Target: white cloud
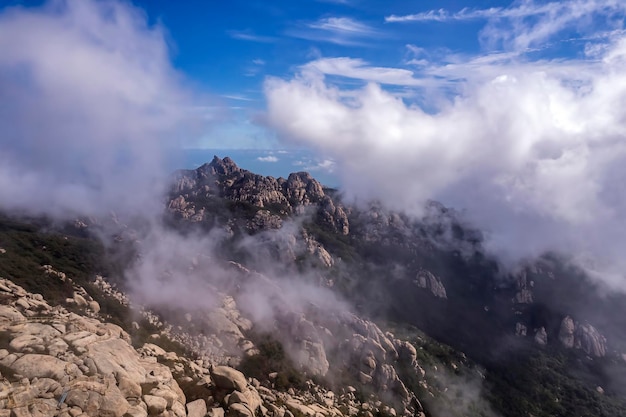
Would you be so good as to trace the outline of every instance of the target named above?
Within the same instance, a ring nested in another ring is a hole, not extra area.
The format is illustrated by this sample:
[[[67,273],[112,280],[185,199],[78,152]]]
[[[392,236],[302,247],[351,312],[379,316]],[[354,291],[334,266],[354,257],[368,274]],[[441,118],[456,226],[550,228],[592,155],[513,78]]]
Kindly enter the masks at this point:
[[[227,95],[222,95],[222,97],[233,100],[240,101],[254,101],[254,100],[246,96],[238,94],[229,94]]]
[[[349,17],[327,17],[304,25],[304,26],[291,29],[288,34],[295,37],[316,41],[326,42],[349,46],[369,46],[366,40],[370,40],[374,36],[381,37],[382,35],[379,31],[366,24]]]
[[[499,7],[484,9],[475,9],[465,8],[457,12],[451,12],[444,9],[432,10],[403,16],[391,15],[384,18],[387,23],[410,22],[455,22],[473,20],[486,20],[491,23],[483,29],[482,40],[491,47],[502,47],[520,50],[538,45],[560,31],[569,28],[584,36],[590,30],[597,32],[597,23],[592,19],[600,17],[603,27],[612,27],[621,26],[626,12],[626,3],[618,0],[575,0],[560,2],[539,3],[532,0],[527,0],[514,3],[507,8]]]
[[[266,82],[268,119],[284,139],[301,146],[311,147],[336,160],[336,170],[348,192],[367,198],[379,198],[398,208],[419,210],[424,201],[434,198],[464,210],[468,218],[487,231],[489,248],[511,261],[555,249],[605,262],[603,276],[610,284],[626,288],[623,254],[626,248],[626,192],[623,186],[626,176],[626,119],[622,114],[626,97],[626,37],[608,43],[602,55],[592,60],[517,61],[514,56],[482,56],[466,62],[438,67],[445,77],[459,76],[465,71],[458,93],[431,113],[409,105],[374,83],[352,92],[350,103],[342,99],[347,93],[317,74],[308,72],[309,64],[292,80],[270,79]],[[322,68],[321,73],[349,76],[384,83],[399,77],[405,83],[413,78],[408,73],[391,71],[384,76],[363,68],[360,60],[318,60],[309,65]]]
[[[232,30],[228,32],[231,37],[235,39],[254,42],[263,43],[272,43],[278,40],[277,38],[272,36],[260,35],[256,34],[249,30],[237,31],[239,30]]]
[[[329,173],[333,173],[335,168],[335,161],[331,159],[313,160],[306,159],[294,161],[292,165],[296,166],[305,171],[312,172],[316,172],[323,171]]]
[[[307,26],[313,29],[317,29],[353,36],[369,36],[377,33],[374,29],[366,25],[351,18],[343,17],[331,17],[327,18],[323,18]]]
[[[268,156],[263,157],[259,157],[255,158],[259,161],[264,162],[270,162],[272,163],[280,161],[278,160],[280,159],[272,155],[268,155]]]
[[[425,85],[425,81],[414,77],[414,73],[409,70],[397,68],[371,66],[364,60],[345,57],[339,57],[337,58],[322,58],[309,62],[301,68],[305,72],[315,72],[321,74],[338,76],[372,82],[391,85],[410,86],[421,86]]]
[[[42,8],[30,9],[5,9],[0,15],[0,121],[2,127],[0,167],[0,199],[3,207],[26,209],[37,211],[91,210],[97,212],[129,206],[149,206],[148,199],[156,195],[155,190],[165,174],[163,149],[177,146],[178,138],[192,132],[181,130],[188,122],[201,123],[211,116],[206,106],[197,106],[170,62],[166,40],[160,27],[148,25],[143,13],[125,3],[70,0],[52,2]]]

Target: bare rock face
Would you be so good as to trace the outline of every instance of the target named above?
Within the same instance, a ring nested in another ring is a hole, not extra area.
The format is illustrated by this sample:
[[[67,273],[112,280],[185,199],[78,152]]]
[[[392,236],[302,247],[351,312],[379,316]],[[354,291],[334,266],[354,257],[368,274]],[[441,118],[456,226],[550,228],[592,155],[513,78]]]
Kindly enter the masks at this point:
[[[522,270],[517,276],[515,281],[517,292],[513,300],[514,303],[521,304],[533,304],[532,283],[533,282],[528,280],[526,271]]]
[[[343,207],[340,205],[336,205],[330,196],[324,196],[321,200],[319,212],[323,220],[327,224],[332,225],[334,229],[344,235],[348,235],[350,232],[350,226],[347,214]]]
[[[559,339],[563,346],[567,348],[573,348],[575,341],[574,333],[576,328],[575,324],[573,320],[570,316],[567,316],[562,320],[559,332]]]
[[[588,354],[597,357],[604,357],[607,351],[606,342],[606,338],[598,332],[599,331],[589,324],[582,324],[577,327],[576,333],[577,347],[578,347]]]
[[[527,334],[527,327],[523,323],[517,322],[516,325],[515,332],[516,336],[525,337]]]
[[[606,344],[606,339],[603,335],[599,333],[597,329],[588,323],[581,324],[575,323],[571,316],[566,316],[561,323],[559,334],[559,339],[564,347],[569,348],[574,348],[583,350],[587,354],[597,357],[605,357],[607,349]]]
[[[444,299],[448,299],[447,298],[446,290],[440,279],[430,272],[426,270],[420,270],[417,274],[414,281],[416,285],[429,291],[436,297]]]
[[[534,339],[537,344],[546,346],[548,342],[548,336],[545,327],[541,327],[536,331]]]

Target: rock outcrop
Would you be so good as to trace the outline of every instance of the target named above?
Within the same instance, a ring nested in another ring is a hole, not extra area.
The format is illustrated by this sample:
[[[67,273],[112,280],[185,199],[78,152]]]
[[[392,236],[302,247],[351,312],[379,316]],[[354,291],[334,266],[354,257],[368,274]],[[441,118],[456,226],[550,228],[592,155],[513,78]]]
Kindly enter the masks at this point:
[[[446,290],[440,279],[430,272],[422,269],[417,274],[414,281],[417,286],[421,288],[425,289],[429,291],[436,297],[444,299],[448,299],[447,298]]]
[[[179,171],[174,181],[168,209],[181,218],[196,222],[207,220],[216,213],[206,211],[206,204],[212,201],[219,206],[218,198],[242,204],[242,210],[247,203],[257,215],[256,219],[249,224],[250,229],[254,230],[280,227],[280,217],[276,217],[271,214],[293,214],[300,208],[323,201],[325,195],[322,185],[306,172],[291,173],[287,179],[261,176],[240,168],[228,157],[221,159],[215,156],[212,161],[194,170]],[[346,219],[335,209],[332,213],[340,224]],[[265,213],[259,215],[260,209],[266,209]]]
[[[606,338],[594,327],[587,323],[580,324],[575,322],[570,316],[566,316],[561,323],[558,337],[562,345],[567,348],[573,348],[580,349],[589,355],[596,357],[604,357],[607,351]]]

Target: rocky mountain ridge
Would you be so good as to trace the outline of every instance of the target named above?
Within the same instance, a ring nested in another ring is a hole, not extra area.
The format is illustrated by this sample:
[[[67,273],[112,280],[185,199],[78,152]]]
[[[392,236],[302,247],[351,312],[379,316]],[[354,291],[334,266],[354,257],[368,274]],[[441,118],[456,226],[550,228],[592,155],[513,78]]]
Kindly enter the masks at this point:
[[[582,306],[598,306],[592,289],[553,256],[542,259],[504,277],[481,248],[481,234],[465,226],[454,211],[432,202],[421,219],[388,210],[382,204],[352,205],[305,173],[292,174],[288,179],[263,177],[241,169],[231,160],[217,158],[197,169],[177,172],[163,213],[167,229],[151,236],[116,219],[82,219],[69,225],[32,225],[0,217],[0,303],[8,318],[0,320],[0,366],[6,397],[0,397],[0,416],[72,415],[158,415],[299,417],[344,416],[479,416],[626,415],[621,381],[626,381],[616,319]],[[179,302],[163,293],[154,303],[140,298],[141,288],[126,285],[137,275],[136,264],[155,262],[142,285],[165,286],[169,281],[193,287],[194,303]],[[157,258],[148,257],[153,238],[177,236]],[[210,248],[184,244],[184,251],[170,245],[210,236]],[[40,362],[50,368],[43,377],[23,364]],[[101,248],[91,236],[110,233],[109,247]],[[319,290],[322,297],[300,297],[297,292]],[[256,294],[265,294],[261,309],[254,307]],[[606,302],[617,312],[620,298]],[[126,377],[136,384],[128,396]],[[356,308],[340,306],[345,299]],[[116,408],[104,398],[115,398]]]
[[[305,224],[279,239],[268,238],[283,262],[295,263],[307,254],[321,267],[320,280],[330,285],[337,280],[328,278],[337,262],[341,263],[341,243],[354,246],[356,240],[367,243],[381,254],[389,251],[396,270],[399,262],[408,262],[396,276],[402,275],[417,288],[424,289],[437,298],[448,299],[446,286],[434,268],[427,268],[437,253],[448,246],[468,252],[473,256],[480,251],[480,234],[464,227],[451,211],[436,203],[431,203],[425,218],[416,220],[402,214],[389,211],[378,204],[361,207],[345,205],[335,191],[326,189],[307,173],[293,173],[286,179],[260,176],[240,168],[229,158],[216,158],[195,170],[179,171],[174,181],[167,209],[175,217],[184,221],[222,227],[233,236],[237,233],[256,233],[280,229],[295,216],[302,215],[305,220],[315,224],[314,230]],[[577,333],[579,340],[575,343],[563,342],[560,329],[553,329],[545,323],[533,323],[524,319],[537,303],[543,304],[549,300],[534,300],[534,285],[550,285],[555,273],[544,263],[543,268],[531,265],[510,279],[511,302],[506,308],[515,314],[509,313],[508,333],[535,339],[541,344],[559,341],[564,348],[577,348],[592,356],[603,357],[607,352],[607,339],[588,321]],[[215,206],[215,201],[226,201],[236,204],[248,204],[245,212],[235,210],[221,223],[208,208]],[[564,323],[577,309],[574,302],[570,308],[555,312]],[[502,281],[480,283],[486,292],[493,293],[493,287],[502,286]],[[480,310],[494,308],[487,304],[479,306]],[[405,255],[405,259],[399,260],[397,254]],[[502,305],[499,299],[491,301]],[[455,256],[468,256],[458,252]],[[213,198],[213,204],[206,204]]]

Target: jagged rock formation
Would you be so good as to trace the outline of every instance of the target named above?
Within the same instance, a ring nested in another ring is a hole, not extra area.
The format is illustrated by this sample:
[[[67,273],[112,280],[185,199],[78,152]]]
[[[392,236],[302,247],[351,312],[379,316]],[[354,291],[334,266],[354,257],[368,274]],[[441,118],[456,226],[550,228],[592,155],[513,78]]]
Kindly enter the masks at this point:
[[[578,324],[570,316],[566,316],[561,323],[558,337],[562,345],[567,348],[573,348],[580,349],[589,355],[597,357],[605,357],[607,350],[606,339],[603,335],[599,333],[597,329],[588,323]]]
[[[439,298],[446,299],[447,297],[445,288],[440,279],[430,272],[426,270],[420,270],[417,274],[414,282],[416,283],[418,287],[426,289],[431,292],[434,296]]]
[[[405,214],[391,211],[378,202],[353,207],[344,204],[337,193],[323,188],[318,182],[306,173],[291,174],[288,179],[259,176],[240,168],[229,158],[216,158],[195,170],[178,171],[169,200],[169,212],[183,221],[221,227],[236,243],[238,230],[261,235],[269,254],[286,270],[313,267],[318,282],[330,287],[352,281],[352,277],[340,275],[346,270],[345,259],[351,259],[358,267],[369,262],[380,265],[380,269],[364,272],[382,275],[382,292],[389,292],[389,300],[396,300],[398,290],[404,294],[408,289],[401,283],[405,281],[436,299],[446,300],[453,305],[473,291],[472,297],[486,299],[477,304],[475,311],[469,310],[458,314],[470,314],[482,321],[494,304],[503,309],[490,316],[496,322],[485,322],[475,336],[501,327],[499,320],[515,323],[515,335],[533,337],[539,343],[559,340],[550,333],[547,318],[536,324],[521,318],[511,318],[508,309],[497,299],[507,297],[514,306],[514,314],[526,317],[534,305],[548,303],[546,287],[556,286],[553,260],[530,261],[510,278],[508,291],[502,291],[503,280],[483,277],[477,278],[448,280],[446,268],[434,271],[432,259],[452,251],[455,256],[470,257],[480,250],[481,234],[458,223],[455,212],[435,202],[428,203],[423,219],[412,218]],[[418,319],[418,325],[433,326],[428,329],[447,341],[454,342],[450,331],[437,333],[444,325],[439,318],[420,319],[438,307],[419,302],[425,306],[418,312],[407,314]],[[590,352],[603,353],[602,336],[581,328],[580,332]],[[215,215],[219,202],[233,204],[221,220]],[[562,313],[574,312],[575,304],[550,313],[562,317]],[[474,344],[472,335],[463,344]],[[574,341],[568,340],[563,345],[573,346]],[[493,333],[487,339],[501,336]],[[392,285],[383,281],[388,277]]]
[[[532,288],[534,284],[534,281],[528,279],[527,275],[525,270],[522,270],[517,276],[515,280],[516,287],[517,291],[515,297],[513,301],[519,304],[532,304],[533,302]]]

